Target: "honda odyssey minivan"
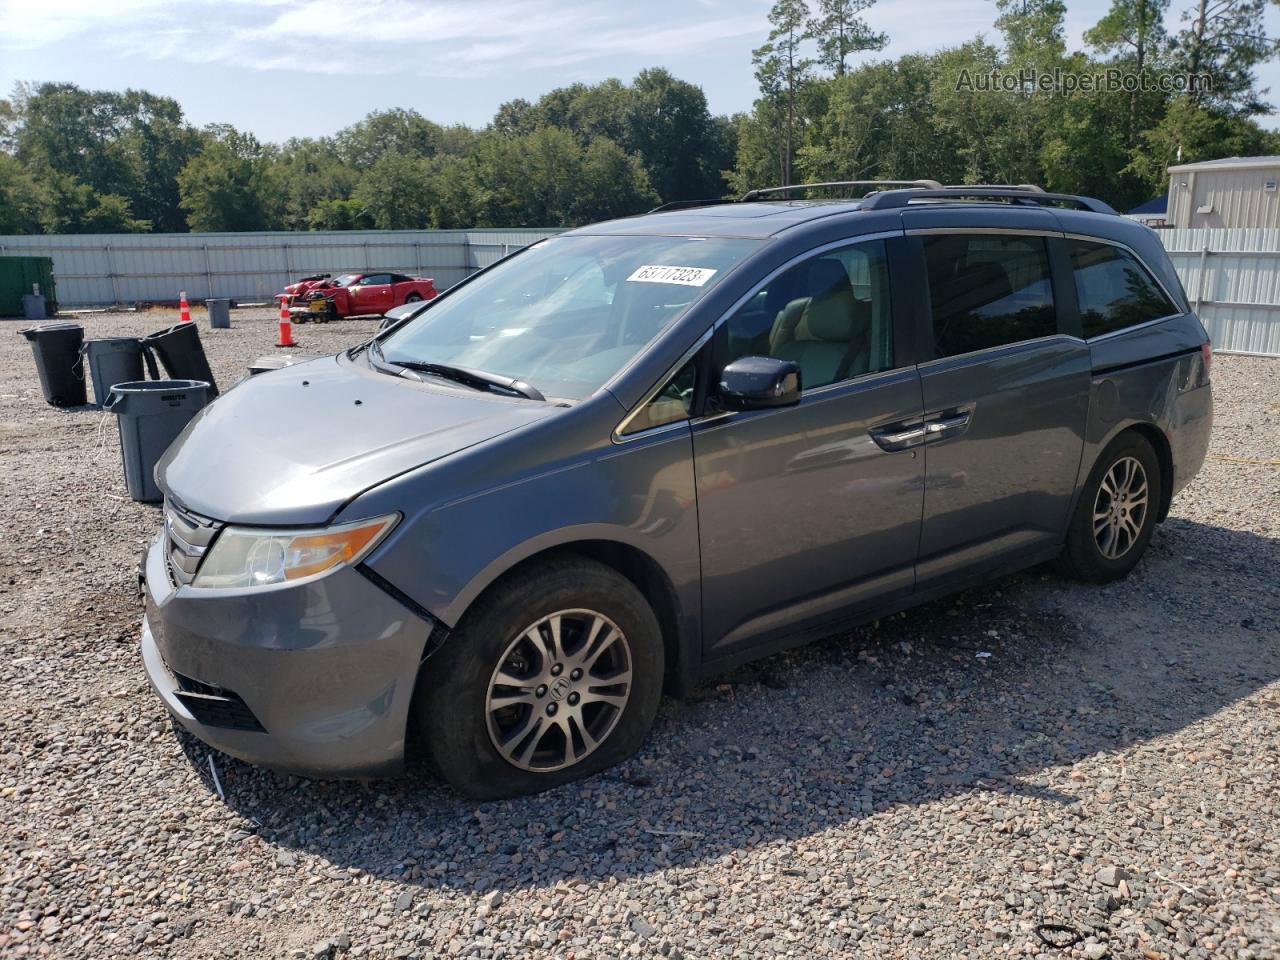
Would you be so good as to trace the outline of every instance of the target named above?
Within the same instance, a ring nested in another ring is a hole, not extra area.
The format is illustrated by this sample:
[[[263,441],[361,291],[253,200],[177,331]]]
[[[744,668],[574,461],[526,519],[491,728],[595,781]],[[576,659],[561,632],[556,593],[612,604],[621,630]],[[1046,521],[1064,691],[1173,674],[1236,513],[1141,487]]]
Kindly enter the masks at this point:
[[[165,527],[146,551],[142,654],[151,683],[177,721],[215,748],[249,761],[310,776],[377,776],[400,770],[410,738],[426,746],[444,777],[466,795],[494,798],[537,791],[603,770],[639,749],[665,690],[675,694],[738,663],[1045,561],[1096,584],[1126,576],[1206,454],[1212,415],[1209,341],[1154,233],[1093,200],[1013,187],[944,187],[927,181],[850,200],[791,200],[791,187],[728,202],[686,203],[561,234],[499,261],[348,352],[251,377],[204,409],[157,465]]]

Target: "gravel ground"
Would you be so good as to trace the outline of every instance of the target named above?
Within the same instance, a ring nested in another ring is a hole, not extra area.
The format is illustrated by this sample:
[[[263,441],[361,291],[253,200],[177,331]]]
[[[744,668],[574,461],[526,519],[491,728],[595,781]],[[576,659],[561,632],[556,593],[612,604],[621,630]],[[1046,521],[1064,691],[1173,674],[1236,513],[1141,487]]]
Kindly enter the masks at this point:
[[[687,702],[665,702],[654,733],[637,759],[607,775],[530,799],[478,806],[460,799],[416,763],[404,779],[371,783],[313,782],[274,774],[213,754],[225,801],[210,776],[210,750],[176,730],[147,686],[137,651],[136,555],[159,522],[158,511],[126,499],[114,423],[90,408],[58,412],[41,401],[25,340],[0,336],[0,467],[4,480],[0,548],[0,955],[86,957],[963,957],[1280,957],[1280,469],[1280,361],[1219,356],[1215,365],[1217,418],[1212,461],[1176,502],[1144,562],[1127,581],[1101,589],[1074,584],[1039,569],[785,655],[703,687]],[[275,341],[270,311],[236,311],[233,331],[201,332],[224,388]],[[370,334],[372,321],[295,328],[303,351],[333,352]],[[77,316],[92,336],[144,333],[172,323],[171,313]],[[1083,938],[1065,951],[1043,944],[1035,930],[1058,923]]]

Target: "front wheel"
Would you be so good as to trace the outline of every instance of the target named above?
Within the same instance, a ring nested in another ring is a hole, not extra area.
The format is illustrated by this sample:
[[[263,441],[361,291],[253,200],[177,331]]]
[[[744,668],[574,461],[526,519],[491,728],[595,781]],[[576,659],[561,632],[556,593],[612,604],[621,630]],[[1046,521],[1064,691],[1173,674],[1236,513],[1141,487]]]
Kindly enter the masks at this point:
[[[662,638],[655,615],[636,586],[610,568],[588,559],[560,558],[510,578],[480,600],[439,652],[422,667],[418,719],[439,771],[460,792],[483,800],[538,792],[605,770],[637,751],[654,719],[661,694],[663,666]]]
[[[1099,458],[1078,501],[1058,565],[1064,573],[1095,583],[1105,583],[1125,577],[1140,560],[1153,534],[1164,482],[1157,457],[1150,443],[1138,433],[1126,433],[1111,443]]]

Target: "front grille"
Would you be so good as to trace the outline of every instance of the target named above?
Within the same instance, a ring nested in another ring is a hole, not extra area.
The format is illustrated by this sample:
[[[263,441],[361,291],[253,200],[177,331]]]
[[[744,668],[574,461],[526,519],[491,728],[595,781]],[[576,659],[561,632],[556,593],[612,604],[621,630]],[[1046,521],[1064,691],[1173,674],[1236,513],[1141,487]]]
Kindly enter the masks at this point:
[[[170,577],[175,586],[188,584],[192,581],[206,552],[223,525],[179,507],[171,501],[166,501],[164,510],[165,522],[165,548],[168,571]]]
[[[171,670],[179,688],[174,695],[200,723],[209,726],[256,732],[267,732],[258,719],[240,697],[233,692],[183,675]]]

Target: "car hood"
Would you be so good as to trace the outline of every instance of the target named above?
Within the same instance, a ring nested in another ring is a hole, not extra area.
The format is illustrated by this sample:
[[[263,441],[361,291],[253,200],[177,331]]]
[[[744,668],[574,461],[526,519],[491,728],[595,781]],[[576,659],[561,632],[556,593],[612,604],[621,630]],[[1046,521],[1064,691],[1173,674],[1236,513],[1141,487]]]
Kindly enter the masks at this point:
[[[345,502],[385,480],[551,415],[563,408],[419,384],[366,368],[363,361],[329,357],[250,377],[200,412],[160,459],[155,474],[162,491],[194,512],[218,520],[247,524],[294,525],[326,523]]]

